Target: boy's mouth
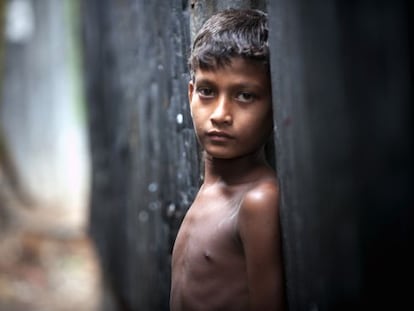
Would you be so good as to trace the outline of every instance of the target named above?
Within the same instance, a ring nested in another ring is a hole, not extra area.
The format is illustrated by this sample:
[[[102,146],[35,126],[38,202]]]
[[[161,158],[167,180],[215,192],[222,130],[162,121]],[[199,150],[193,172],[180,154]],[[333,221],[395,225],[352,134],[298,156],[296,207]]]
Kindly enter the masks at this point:
[[[227,140],[234,139],[234,137],[228,133],[224,131],[215,130],[211,130],[207,132],[207,134],[210,138],[210,139],[218,141],[223,141]]]

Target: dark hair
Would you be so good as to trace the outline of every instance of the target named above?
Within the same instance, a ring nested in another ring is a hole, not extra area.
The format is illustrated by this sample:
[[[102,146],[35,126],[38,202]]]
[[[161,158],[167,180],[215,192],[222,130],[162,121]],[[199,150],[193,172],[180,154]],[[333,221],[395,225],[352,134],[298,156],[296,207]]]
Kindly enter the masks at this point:
[[[214,15],[207,20],[199,31],[194,40],[189,61],[190,72],[192,77],[197,69],[211,69],[228,65],[233,57],[241,57],[262,62],[268,64],[269,60],[268,35],[268,28],[267,15],[262,11],[250,9],[228,9],[220,12]]]

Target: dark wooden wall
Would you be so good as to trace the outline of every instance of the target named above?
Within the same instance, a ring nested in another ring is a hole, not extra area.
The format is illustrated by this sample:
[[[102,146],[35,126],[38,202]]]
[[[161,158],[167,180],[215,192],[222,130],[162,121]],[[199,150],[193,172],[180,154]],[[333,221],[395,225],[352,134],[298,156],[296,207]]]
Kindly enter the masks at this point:
[[[186,91],[188,78],[186,66],[186,53],[189,43],[188,6],[182,1],[88,1],[85,5],[85,31],[87,82],[90,105],[91,139],[93,159],[93,182],[91,220],[91,231],[97,242],[109,280],[124,310],[168,310],[170,264],[170,253],[178,223],[196,192],[199,174],[199,160],[188,109]]]
[[[277,165],[282,186],[282,215],[287,283],[290,310],[399,310],[404,302],[413,305],[409,289],[412,278],[413,208],[413,161],[412,52],[412,8],[407,1],[334,1],[277,0],[268,2],[271,24],[272,70],[276,127]]]
[[[189,78],[186,64],[191,38],[203,21],[217,10],[229,7],[255,7],[268,11],[270,17],[275,131],[277,166],[282,188],[282,221],[287,293],[290,310],[348,310],[395,307],[408,300],[408,287],[403,286],[404,280],[412,280],[409,251],[411,240],[413,151],[412,138],[412,40],[409,33],[412,10],[406,1],[339,1],[271,0],[266,8],[265,1],[125,0],[121,1],[84,1],[84,29],[86,81],[89,107],[93,172],[91,215],[91,231],[97,243],[109,282],[124,310],[168,310],[171,248],[179,225],[199,186],[200,160],[187,105],[187,83]]]

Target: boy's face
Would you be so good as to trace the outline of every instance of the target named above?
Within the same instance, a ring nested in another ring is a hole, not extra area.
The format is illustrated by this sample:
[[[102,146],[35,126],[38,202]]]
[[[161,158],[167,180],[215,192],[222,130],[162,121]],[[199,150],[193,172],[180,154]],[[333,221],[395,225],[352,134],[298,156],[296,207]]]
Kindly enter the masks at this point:
[[[197,137],[204,150],[213,157],[225,159],[237,158],[254,152],[261,148],[268,137],[272,128],[271,89],[269,75],[265,65],[240,58],[233,58],[230,65],[212,70],[205,70],[197,69],[194,81],[189,83],[189,98],[192,117]]]

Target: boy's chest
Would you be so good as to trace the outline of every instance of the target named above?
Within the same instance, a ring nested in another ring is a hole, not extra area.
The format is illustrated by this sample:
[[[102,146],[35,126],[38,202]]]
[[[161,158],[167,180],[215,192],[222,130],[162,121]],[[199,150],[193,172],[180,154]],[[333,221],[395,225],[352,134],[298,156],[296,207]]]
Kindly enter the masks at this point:
[[[177,238],[175,247],[178,252],[179,257],[194,260],[206,260],[220,262],[221,258],[225,258],[229,256],[239,256],[242,252],[239,240],[237,226],[238,213],[240,205],[240,200],[221,200],[218,198],[214,200],[208,199],[196,200],[188,212],[182,224]]]

